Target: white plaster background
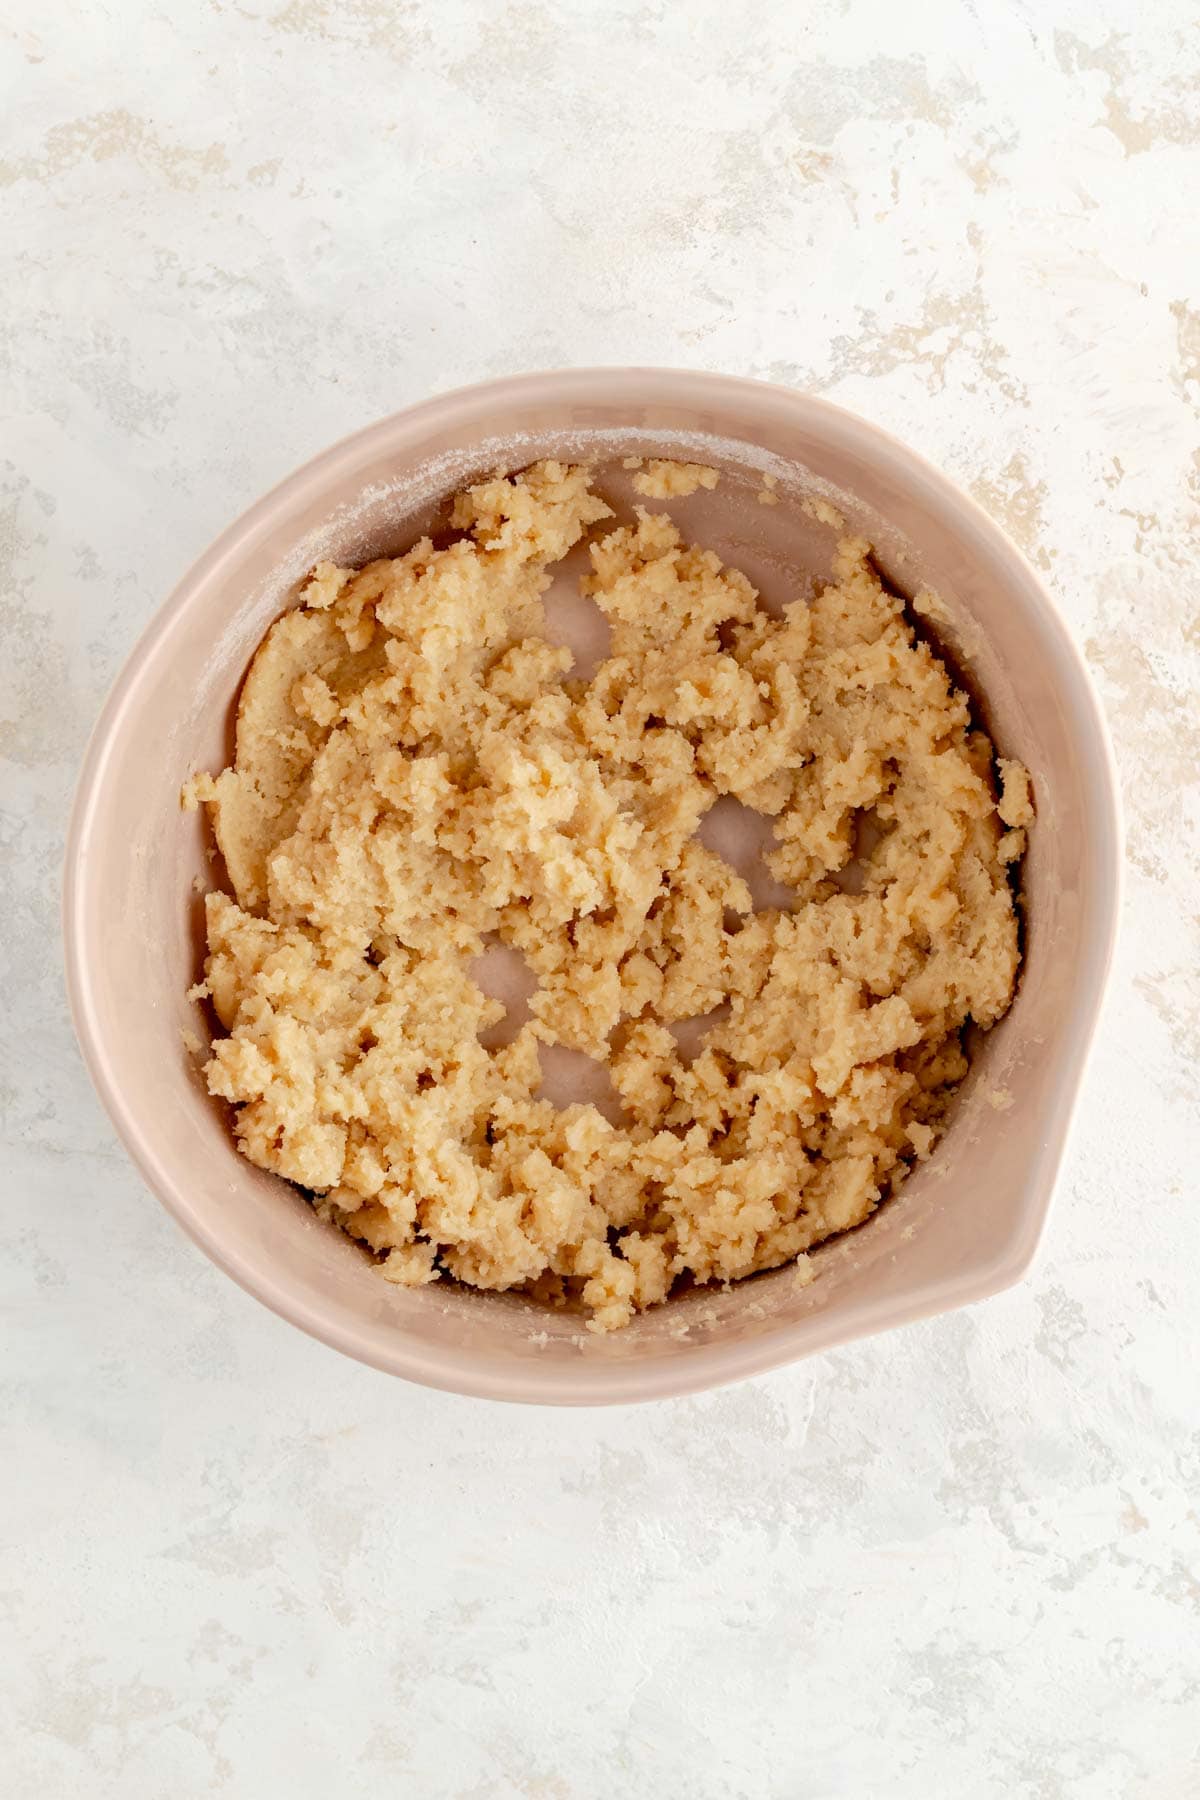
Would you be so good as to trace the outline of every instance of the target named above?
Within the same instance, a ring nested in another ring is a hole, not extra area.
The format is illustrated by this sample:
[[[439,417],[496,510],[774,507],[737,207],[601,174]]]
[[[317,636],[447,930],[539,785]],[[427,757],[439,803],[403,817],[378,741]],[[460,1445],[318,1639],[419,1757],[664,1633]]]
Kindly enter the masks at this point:
[[[8,10],[0,152],[2,323],[3,1276],[0,1787],[6,1797],[357,1797],[984,1800],[1193,1800],[1200,1792],[1200,947],[1197,844],[1200,660],[1200,10],[1186,0],[844,0],[573,0],[521,5],[481,0],[199,0],[19,1]],[[984,500],[1040,566],[1090,658],[1117,738],[1128,816],[1130,882],[1114,989],[1039,1273],[1003,1298],[703,1399],[591,1415],[493,1408],[400,1385],[309,1343],[237,1292],[183,1240],[128,1167],[81,1071],[61,997],[55,899],[64,810],[89,723],[127,648],[175,579],[229,517],[299,461],[347,430],[441,387],[538,365],[646,360],[744,372],[823,392],[906,436]]]

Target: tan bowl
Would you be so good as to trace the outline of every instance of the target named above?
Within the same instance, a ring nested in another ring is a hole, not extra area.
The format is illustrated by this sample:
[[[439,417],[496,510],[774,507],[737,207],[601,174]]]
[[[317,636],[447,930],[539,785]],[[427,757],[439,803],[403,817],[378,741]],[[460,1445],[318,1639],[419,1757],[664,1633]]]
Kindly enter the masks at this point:
[[[821,399],[754,382],[683,371],[605,368],[525,376],[460,391],[412,408],[346,439],[289,477],[228,529],[187,575],[136,646],[102,712],[84,761],[68,839],[64,904],[68,984],[77,1032],[93,1081],[142,1177],[195,1241],[244,1288],[307,1332],[365,1362],[435,1387],[508,1400],[567,1403],[628,1401],[673,1395],[733,1380],[882,1329],[972,1302],[1016,1282],[1028,1267],[1043,1227],[1110,961],[1119,897],[1119,828],[1113,768],[1101,714],[1079,654],[1036,575],[994,523],[938,471],[888,435]],[[1028,946],[1019,992],[1008,1017],[982,1041],[953,1122],[935,1155],[867,1225],[815,1252],[817,1280],[801,1289],[788,1268],[728,1288],[688,1293],[604,1338],[516,1296],[481,1294],[444,1283],[412,1292],[387,1285],[348,1238],[317,1220],[300,1193],[237,1155],[222,1107],[208,1098],[184,1034],[207,1031],[199,1009],[184,998],[201,962],[199,891],[212,877],[201,819],[179,811],[179,786],[193,771],[227,762],[234,698],[254,647],[317,558],[356,562],[407,548],[449,489],[496,463],[515,468],[547,453],[605,458],[633,451],[713,462],[726,471],[718,489],[671,505],[685,531],[733,559],[775,604],[827,574],[834,535],[801,506],[804,496],[829,496],[874,542],[883,571],[907,594],[928,582],[944,602],[935,635],[971,687],[1001,753],[1021,758],[1032,771],[1039,818],[1024,867]],[[775,475],[780,504],[759,504],[763,473]]]

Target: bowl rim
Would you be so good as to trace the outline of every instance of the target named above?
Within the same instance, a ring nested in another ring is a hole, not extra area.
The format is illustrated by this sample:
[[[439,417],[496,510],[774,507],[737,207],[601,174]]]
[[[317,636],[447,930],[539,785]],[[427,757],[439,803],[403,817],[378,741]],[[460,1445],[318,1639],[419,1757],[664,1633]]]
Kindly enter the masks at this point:
[[[87,1072],[122,1144],[146,1185],[193,1242],[246,1292],[307,1334],[362,1363],[442,1391],[522,1403],[596,1405],[675,1397],[719,1387],[887,1329],[946,1312],[1013,1286],[1029,1270],[1045,1230],[1056,1178],[1067,1150],[1113,962],[1122,902],[1124,863],[1118,772],[1106,718],[1082,650],[1045,583],[1010,537],[981,505],[931,461],[889,431],[822,396],[752,378],[678,366],[593,365],[523,373],[457,387],[396,411],[344,436],[293,469],[232,521],[189,567],[143,627],[117,673],[91,729],[77,778],[65,836],[61,906],[65,983],[70,1014]],[[342,467],[359,463],[401,431],[451,430],[483,404],[559,401],[600,377],[614,396],[695,406],[707,394],[717,406],[742,399],[761,408],[768,397],[778,410],[844,441],[852,436],[859,451],[923,484],[927,498],[968,526],[1011,581],[1021,581],[1075,682],[1076,732],[1083,726],[1091,735],[1089,774],[1096,791],[1090,862],[1103,878],[1086,952],[1089,995],[1080,1005],[1054,1115],[1026,1184],[1046,1198],[990,1263],[856,1309],[845,1323],[828,1313],[820,1346],[798,1343],[795,1320],[741,1342],[700,1345],[657,1369],[651,1382],[636,1359],[625,1365],[531,1363],[529,1369],[494,1371],[477,1355],[445,1346],[433,1353],[397,1338],[385,1353],[241,1262],[190,1206],[182,1184],[145,1145],[135,1108],[109,1069],[102,1022],[83,946],[88,887],[88,840],[117,732],[134,697],[144,666],[204,585],[267,527],[279,504],[299,505],[335,484]]]

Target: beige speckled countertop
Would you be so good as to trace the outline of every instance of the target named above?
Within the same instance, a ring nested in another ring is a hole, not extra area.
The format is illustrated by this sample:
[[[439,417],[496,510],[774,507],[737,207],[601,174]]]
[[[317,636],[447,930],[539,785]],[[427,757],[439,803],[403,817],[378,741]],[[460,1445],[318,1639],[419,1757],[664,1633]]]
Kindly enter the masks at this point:
[[[1193,1800],[1200,1792],[1200,1205],[1200,783],[1200,10],[1184,1],[1068,0],[879,0],[391,4],[391,0],[112,0],[104,8],[17,0],[7,16],[0,198],[4,293],[2,817],[4,1489],[0,1512],[2,1790],[14,1800],[407,1796],[483,1800],[842,1800]],[[238,1293],[174,1230],[121,1154],[79,1065],[61,996],[55,893],[65,808],[87,729],[121,657],[174,579],[233,513],[338,434],[439,388],[530,366],[638,361],[728,369],[813,389],[890,426],[975,492],[1040,567],[1094,666],[1121,762],[1130,843],[1126,917],[1112,997],[1038,1273],[1003,1298],[706,1398],[590,1416],[493,1409],[392,1383],[305,1340]]]

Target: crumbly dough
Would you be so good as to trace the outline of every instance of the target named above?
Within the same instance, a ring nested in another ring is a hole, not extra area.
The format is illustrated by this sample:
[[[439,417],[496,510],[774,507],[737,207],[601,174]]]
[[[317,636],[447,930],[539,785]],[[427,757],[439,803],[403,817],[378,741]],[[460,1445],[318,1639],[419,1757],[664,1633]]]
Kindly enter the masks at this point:
[[[819,496],[811,495],[804,497],[801,502],[801,509],[817,523],[823,524],[836,531],[843,532],[846,528],[846,521],[840,510],[827,500]]]
[[[877,578],[864,540],[843,538],[825,591],[769,617],[747,579],[646,509],[617,524],[582,468],[547,462],[473,487],[454,502],[454,540],[354,570],[322,563],[259,649],[241,692],[234,767],[189,783],[187,802],[208,804],[234,893],[207,896],[206,993],[221,1025],[205,1069],[210,1090],[230,1103],[239,1147],[253,1162],[309,1189],[318,1210],[372,1250],[387,1280],[416,1285],[440,1276],[584,1306],[595,1330],[619,1326],[683,1282],[727,1281],[784,1263],[867,1218],[915,1160],[929,1155],[966,1066],[963,1025],[991,1026],[1011,1001],[1020,950],[1007,862],[1032,814],[1026,771],[1004,762],[998,802],[991,742],[971,725],[967,702]],[[588,684],[571,679],[571,652],[546,640],[541,600],[552,566],[590,532],[589,591],[611,626],[611,653]],[[755,911],[746,884],[695,832],[720,795],[773,820],[772,874],[795,891],[791,910]],[[477,985],[475,958],[495,939],[520,952],[539,981],[527,1024],[501,1049],[480,1042],[504,1010]],[[622,1107],[614,1123],[591,1103],[557,1107],[540,1090],[539,1046],[561,1045],[605,1065]],[[671,1026],[708,1019],[696,1056],[685,1057]]]
[[[628,459],[625,466],[637,466],[640,471],[633,476],[632,486],[643,497],[664,499],[687,497],[702,488],[710,490],[717,488],[720,471],[710,466],[655,458],[642,465],[642,459]]]

